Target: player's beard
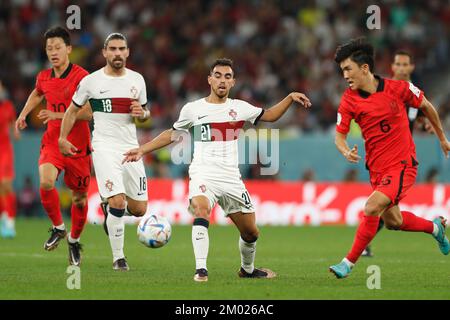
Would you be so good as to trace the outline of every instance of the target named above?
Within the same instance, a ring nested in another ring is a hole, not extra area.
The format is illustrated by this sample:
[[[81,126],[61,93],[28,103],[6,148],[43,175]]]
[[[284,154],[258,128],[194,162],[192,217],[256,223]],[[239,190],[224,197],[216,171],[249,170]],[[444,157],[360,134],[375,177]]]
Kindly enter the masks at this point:
[[[214,92],[218,98],[222,99],[228,96],[229,92],[228,90],[218,91],[221,89],[217,88]]]
[[[112,59],[114,60],[109,61],[109,64],[113,69],[118,70],[122,69],[125,65],[125,63],[124,59],[118,58]]]

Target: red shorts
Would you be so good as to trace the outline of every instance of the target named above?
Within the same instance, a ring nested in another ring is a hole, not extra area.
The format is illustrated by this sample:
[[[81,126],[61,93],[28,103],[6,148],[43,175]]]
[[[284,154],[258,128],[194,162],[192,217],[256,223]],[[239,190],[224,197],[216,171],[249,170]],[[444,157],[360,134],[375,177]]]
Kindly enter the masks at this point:
[[[12,145],[11,145],[4,147],[0,153],[0,181],[5,180],[13,180],[14,176],[14,157]]]
[[[386,195],[391,201],[391,205],[397,205],[406,195],[408,191],[413,185],[416,179],[417,171],[417,166],[403,165],[391,168],[382,173],[370,172],[370,180],[372,187],[374,191],[378,191]]]
[[[39,166],[45,163],[52,163],[58,170],[58,176],[61,171],[65,171],[64,176],[64,181],[68,188],[77,192],[87,192],[90,184],[92,164],[92,160],[90,155],[75,158],[71,157],[64,157],[56,146],[43,144],[41,147],[39,162]]]

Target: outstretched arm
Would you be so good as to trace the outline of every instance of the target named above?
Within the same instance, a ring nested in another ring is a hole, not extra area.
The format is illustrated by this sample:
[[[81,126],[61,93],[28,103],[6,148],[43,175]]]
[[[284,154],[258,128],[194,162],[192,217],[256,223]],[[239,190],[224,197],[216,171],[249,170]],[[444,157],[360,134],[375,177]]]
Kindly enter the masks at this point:
[[[26,120],[27,115],[34,109],[43,101],[44,97],[44,95],[40,95],[36,89],[34,89],[29,96],[25,105],[18,117],[15,123],[15,127],[16,131],[25,129],[27,127]]]
[[[174,129],[169,129],[164,131],[159,135],[155,138],[149,142],[137,148],[130,150],[124,154],[125,158],[123,159],[122,163],[129,162],[134,162],[140,160],[144,154],[157,150],[169,145],[173,142],[172,138]]]
[[[361,158],[358,154],[358,146],[355,144],[353,148],[351,150],[347,143],[346,138],[347,140],[347,135],[336,131],[335,144],[337,148],[340,152],[349,162],[354,163],[358,163]]]
[[[289,107],[294,101],[299,103],[306,108],[310,107],[311,103],[309,99],[304,94],[296,92],[292,92],[277,104],[268,109],[266,109],[263,115],[260,119],[261,121],[272,122],[276,121],[286,112]]]
[[[441,148],[447,159],[448,157],[448,151],[450,151],[450,144],[446,137],[438,114],[436,110],[432,104],[427,100],[425,96],[424,96],[420,106],[421,109],[429,121],[434,130],[434,132],[438,138],[440,142]]]

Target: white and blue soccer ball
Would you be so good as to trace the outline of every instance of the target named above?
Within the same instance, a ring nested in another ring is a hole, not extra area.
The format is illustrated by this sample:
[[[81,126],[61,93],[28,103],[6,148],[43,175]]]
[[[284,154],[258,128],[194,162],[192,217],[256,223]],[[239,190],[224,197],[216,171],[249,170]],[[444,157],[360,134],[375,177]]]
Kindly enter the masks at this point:
[[[138,226],[137,231],[138,238],[141,243],[148,247],[153,248],[158,248],[162,247],[168,243],[171,237],[171,226],[168,220],[164,217],[152,214],[153,215],[147,215],[142,218]]]

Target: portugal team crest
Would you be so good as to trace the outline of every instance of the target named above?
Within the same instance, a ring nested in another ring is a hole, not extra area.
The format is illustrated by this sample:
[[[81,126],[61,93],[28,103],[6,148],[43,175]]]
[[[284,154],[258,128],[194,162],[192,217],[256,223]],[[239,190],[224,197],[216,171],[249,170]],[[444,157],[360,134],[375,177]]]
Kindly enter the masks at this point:
[[[105,184],[105,187],[109,190],[107,191],[112,192],[113,188],[113,182],[108,179]]]
[[[130,90],[132,98],[132,99],[136,99],[137,98],[137,94],[138,90],[137,91],[136,87],[132,86]]]
[[[237,113],[234,109],[230,109],[229,114],[233,119],[234,120],[236,120],[237,114]]]

